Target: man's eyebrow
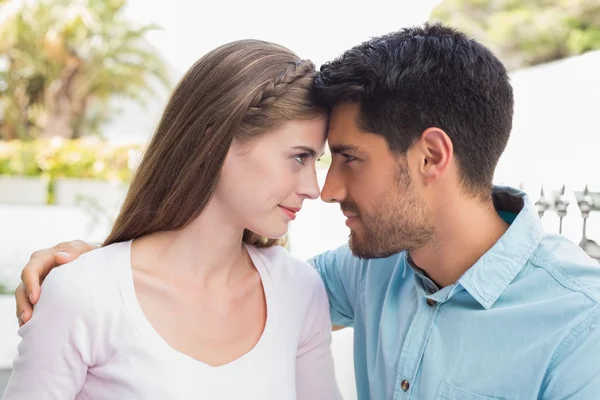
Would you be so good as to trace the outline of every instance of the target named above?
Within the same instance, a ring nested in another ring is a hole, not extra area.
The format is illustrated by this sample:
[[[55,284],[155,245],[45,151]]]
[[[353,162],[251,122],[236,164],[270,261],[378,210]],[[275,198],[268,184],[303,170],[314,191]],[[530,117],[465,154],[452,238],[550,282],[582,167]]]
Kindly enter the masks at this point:
[[[317,155],[317,151],[314,149],[308,146],[300,145],[296,146],[293,146],[292,149],[296,150],[300,150],[305,152],[308,154],[312,157],[316,157]],[[321,157],[324,153],[325,152],[322,152],[319,157]]]
[[[357,153],[361,151],[356,147],[351,145],[333,145],[329,147],[332,154],[353,153]]]

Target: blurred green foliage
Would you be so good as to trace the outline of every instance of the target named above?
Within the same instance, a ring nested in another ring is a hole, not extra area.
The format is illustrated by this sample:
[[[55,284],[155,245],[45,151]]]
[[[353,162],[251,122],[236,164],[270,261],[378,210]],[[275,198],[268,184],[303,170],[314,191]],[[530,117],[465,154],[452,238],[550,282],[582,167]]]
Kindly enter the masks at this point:
[[[600,48],[600,0],[444,0],[433,10],[430,20],[442,22],[463,30],[491,49],[505,64],[511,70],[553,61]]]
[[[107,122],[114,113],[111,103],[116,97],[131,99],[145,105],[149,97],[157,94],[157,88],[170,86],[165,64],[145,38],[148,33],[160,28],[155,25],[135,26],[125,15],[126,0],[38,0],[24,2],[18,7],[12,7],[11,0],[0,4],[0,10],[9,14],[0,22],[0,139],[26,139],[59,136],[67,138],[76,138],[88,135],[101,135],[103,123]]]
[[[35,176],[46,177],[50,179],[63,178],[79,178],[126,182],[131,181],[133,167],[132,162],[143,149],[141,145],[113,145],[107,142],[90,138],[66,140],[57,137],[50,139],[40,139],[32,141],[0,141],[0,175],[17,176]]]

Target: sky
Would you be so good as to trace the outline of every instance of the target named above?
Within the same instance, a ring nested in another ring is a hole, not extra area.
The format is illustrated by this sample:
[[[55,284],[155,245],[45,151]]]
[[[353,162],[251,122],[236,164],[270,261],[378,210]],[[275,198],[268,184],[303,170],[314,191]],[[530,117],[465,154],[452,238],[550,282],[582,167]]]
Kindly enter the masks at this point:
[[[206,1],[187,0],[152,1],[144,0],[128,0],[126,14],[137,24],[159,24],[163,29],[148,33],[147,40],[159,51],[169,67],[175,83],[196,60],[212,49],[230,41],[249,38],[267,40],[286,46],[303,58],[312,60],[317,66],[336,57],[344,51],[372,37],[391,32],[404,27],[424,23],[439,0],[402,1],[378,0],[357,2],[336,0],[310,0],[291,2],[268,0],[225,2],[213,1],[208,6]],[[169,95],[165,93],[158,98],[150,99],[146,109],[142,109],[134,103],[118,100],[119,114],[106,126],[105,135],[109,140],[116,142],[145,142],[154,130]]]
[[[127,14],[138,23],[158,23],[164,30],[148,35],[149,41],[161,51],[169,62],[179,71],[184,72],[199,58],[208,51],[220,45],[233,40],[253,38],[272,41],[288,47],[301,57],[310,59],[318,65],[338,55],[345,50],[370,38],[408,26],[422,23],[427,20],[432,9],[440,0],[386,0],[357,1],[327,0],[284,1],[278,0],[238,1],[234,2],[220,1],[174,0],[164,1],[128,0]]]

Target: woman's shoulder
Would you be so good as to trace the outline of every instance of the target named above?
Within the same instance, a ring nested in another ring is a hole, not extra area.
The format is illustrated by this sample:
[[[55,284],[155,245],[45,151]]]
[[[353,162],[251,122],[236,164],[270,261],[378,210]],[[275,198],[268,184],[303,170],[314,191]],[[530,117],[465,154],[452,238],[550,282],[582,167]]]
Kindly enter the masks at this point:
[[[109,296],[117,288],[119,265],[119,259],[123,256],[124,243],[117,244],[96,249],[84,254],[72,261],[51,270],[43,282],[41,289],[40,301],[53,304],[58,307],[64,307],[65,311],[69,310],[76,311],[87,311],[91,308],[109,304],[105,301],[103,302],[100,298]]]
[[[297,287],[304,289],[308,287],[316,288],[324,286],[320,276],[313,266],[306,261],[299,258],[289,253],[288,250],[281,246],[274,246],[265,248],[251,247],[261,260],[263,264],[276,284],[290,283]]]

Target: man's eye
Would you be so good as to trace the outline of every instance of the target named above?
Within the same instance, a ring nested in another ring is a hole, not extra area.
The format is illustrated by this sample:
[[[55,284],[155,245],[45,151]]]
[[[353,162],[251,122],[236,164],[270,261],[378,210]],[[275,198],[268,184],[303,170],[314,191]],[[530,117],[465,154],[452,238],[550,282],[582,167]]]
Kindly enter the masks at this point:
[[[356,158],[354,156],[347,154],[342,154],[343,158],[344,156],[345,162],[346,163],[348,163],[354,161]]]

